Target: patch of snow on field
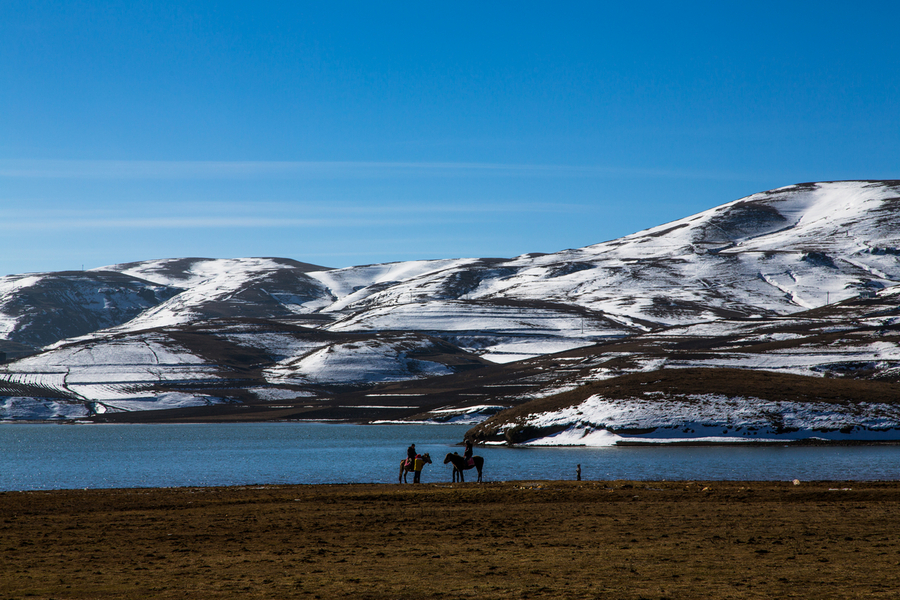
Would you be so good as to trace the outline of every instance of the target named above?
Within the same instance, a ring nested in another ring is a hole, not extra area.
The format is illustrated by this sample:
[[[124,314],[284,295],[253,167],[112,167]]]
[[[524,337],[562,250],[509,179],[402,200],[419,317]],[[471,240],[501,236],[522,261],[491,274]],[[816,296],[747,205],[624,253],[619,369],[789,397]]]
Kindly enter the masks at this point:
[[[452,300],[437,300],[425,303],[415,302],[396,306],[375,308],[329,324],[326,329],[337,332],[387,331],[396,330],[438,332],[459,347],[493,362],[502,363],[590,345],[600,340],[623,336],[627,328],[583,318],[579,315],[561,310],[513,306],[484,305]],[[466,344],[467,336],[479,340],[477,344]]]
[[[428,413],[435,416],[424,423],[443,424],[469,424],[474,425],[482,422],[491,416],[507,408],[506,406],[492,405],[479,405],[462,408],[440,409],[429,411]]]
[[[130,365],[198,365],[203,363],[202,359],[181,348],[174,346],[164,337],[148,334],[142,337],[123,340],[111,339],[96,343],[64,346],[36,355],[21,359],[13,364],[17,370],[37,369],[60,366],[71,367],[87,366],[98,367],[105,365],[115,366]]]
[[[284,357],[296,357],[327,345],[327,341],[317,341],[301,338],[295,335],[286,333],[261,333],[250,331],[241,333],[229,332],[217,336],[240,346],[263,350],[272,355]]]
[[[78,419],[90,416],[91,410],[86,404],[78,403],[70,403],[58,400],[26,397],[0,397],[0,421],[46,420],[61,419]]]
[[[439,363],[412,358],[407,354],[425,346],[426,342],[411,340],[405,343],[394,341],[367,340],[357,342],[335,343],[295,360],[283,362],[275,367],[265,370],[264,375],[269,383],[281,383],[293,381],[310,381],[320,383],[346,383],[357,384],[407,380],[449,374],[453,372],[449,367]]]
[[[22,372],[0,372],[0,380],[20,384],[42,388],[56,392],[65,394],[67,390],[66,385],[67,369],[58,367]]]
[[[315,397],[316,393],[277,388],[257,387],[255,388],[248,388],[247,391],[254,394],[259,400],[268,401],[293,400],[293,399]]]
[[[507,338],[507,341],[491,346],[483,350],[469,349],[483,358],[495,363],[502,364],[536,357],[591,345],[597,342],[592,340],[583,340],[568,338],[551,339],[546,338]]]
[[[216,369],[204,363],[203,359],[173,344],[161,334],[145,334],[135,338],[66,346],[25,358],[0,368],[0,380],[37,386],[77,396],[86,400],[102,401],[108,404],[138,397],[140,409],[163,408],[164,404],[154,405],[147,403],[154,401],[153,388],[161,382],[217,380]]]
[[[109,400],[102,402],[103,406],[123,411],[155,410],[192,407],[224,403],[221,399],[179,392],[168,392],[157,396],[132,398],[115,400]]]

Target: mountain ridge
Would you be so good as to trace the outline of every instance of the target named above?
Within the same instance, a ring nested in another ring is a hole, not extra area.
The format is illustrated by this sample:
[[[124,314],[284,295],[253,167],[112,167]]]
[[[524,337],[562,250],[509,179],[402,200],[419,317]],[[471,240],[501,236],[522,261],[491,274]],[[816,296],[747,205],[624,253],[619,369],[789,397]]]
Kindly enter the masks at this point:
[[[718,347],[713,353],[720,362],[751,369],[788,370],[799,375],[840,374],[830,363],[876,363],[866,377],[893,377],[900,362],[892,336],[900,275],[900,181],[810,182],[754,194],[693,215],[599,244],[547,254],[532,253],[510,258],[466,258],[411,261],[331,269],[290,259],[268,258],[220,259],[188,258],[132,262],[71,274],[29,274],[0,278],[0,350],[10,347],[14,362],[1,366],[0,381],[55,391],[59,418],[90,418],[150,409],[272,414],[273,418],[299,418],[384,386],[416,387],[432,380],[463,380],[475,371],[509,375],[529,371],[528,361],[552,363],[551,356],[595,352],[595,367],[583,373],[581,384],[616,373],[601,359],[607,351],[629,357],[633,369],[678,368],[679,343],[705,345],[712,339],[775,336],[795,348],[780,358],[753,350],[743,359]],[[459,411],[460,418],[474,418],[473,407],[517,406],[529,399],[520,394],[458,391],[469,384],[454,384],[459,394],[409,409],[384,409],[377,418],[426,419],[435,415],[419,409]],[[801,341],[818,339],[830,318],[850,342],[829,347],[810,341],[816,352],[806,352]],[[567,384],[566,369],[543,367],[544,382],[532,392],[548,396]],[[75,329],[54,328],[65,308],[94,316]],[[29,418],[26,396],[18,397],[15,412],[0,399],[0,419]],[[878,321],[889,335],[879,343],[866,337],[855,323]],[[77,293],[49,296],[41,286],[77,281]],[[858,299],[877,303],[882,317],[867,317],[857,309]],[[115,277],[122,288],[102,290]],[[261,365],[247,372],[240,361]],[[207,341],[188,333],[202,329]],[[291,404],[296,409],[262,409]],[[825,320],[815,316],[817,310],[829,313]],[[690,364],[703,363],[694,352]],[[630,346],[640,351],[609,350]]]

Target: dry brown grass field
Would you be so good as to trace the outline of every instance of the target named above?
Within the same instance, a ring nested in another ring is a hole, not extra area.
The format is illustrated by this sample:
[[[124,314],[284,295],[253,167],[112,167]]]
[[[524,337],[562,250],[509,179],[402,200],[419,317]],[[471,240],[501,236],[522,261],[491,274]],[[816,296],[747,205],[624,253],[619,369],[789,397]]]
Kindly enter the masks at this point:
[[[82,599],[143,598],[202,599],[210,598],[505,599],[552,598],[574,599],[803,598],[900,598],[900,482],[801,482],[591,482],[512,482],[489,484],[282,486],[21,492],[0,493],[0,598]]]

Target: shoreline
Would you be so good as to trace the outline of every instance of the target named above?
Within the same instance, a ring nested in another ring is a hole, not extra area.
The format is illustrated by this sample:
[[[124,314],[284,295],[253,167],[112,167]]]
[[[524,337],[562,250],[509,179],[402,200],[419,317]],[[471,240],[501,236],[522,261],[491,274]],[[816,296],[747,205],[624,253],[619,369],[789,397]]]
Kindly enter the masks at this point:
[[[638,446],[647,447],[692,446],[744,446],[748,447],[775,446],[900,446],[900,439],[832,439],[815,437],[779,440],[775,439],[758,440],[723,437],[721,441],[707,438],[701,439],[660,438],[654,439],[621,439],[612,444],[595,446],[584,444],[540,444],[497,442],[488,440],[474,442],[476,446],[516,448],[534,446],[553,448],[597,448]],[[296,424],[357,425],[363,426],[389,424],[385,423],[342,419],[279,419],[263,420],[255,419],[235,420],[193,419],[183,420],[121,419],[115,420],[97,419],[68,419],[64,420],[8,420],[0,421],[0,427],[19,425],[63,425],[80,426],[103,425],[166,425],[271,424],[279,423]],[[415,421],[391,421],[391,425],[430,426],[452,426],[473,425],[467,424]]]
[[[840,488],[828,487],[830,491],[855,486],[895,487],[900,495],[900,474],[897,479],[824,479],[802,480],[797,479],[757,480],[743,479],[739,480],[695,479],[672,480],[608,479],[531,479],[470,482],[433,481],[416,484],[411,483],[351,482],[319,483],[252,483],[228,485],[191,485],[118,487],[40,488],[17,490],[0,490],[0,496],[15,494],[60,494],[121,493],[214,492],[227,493],[232,492],[276,490],[341,490],[370,488],[389,495],[394,490],[405,490],[409,493],[430,488],[449,489],[490,488],[494,489],[515,488],[522,485],[587,488],[602,488],[608,490],[642,487],[657,490],[698,485],[715,486],[721,489],[758,487],[763,488],[821,488],[827,486],[844,486]]]

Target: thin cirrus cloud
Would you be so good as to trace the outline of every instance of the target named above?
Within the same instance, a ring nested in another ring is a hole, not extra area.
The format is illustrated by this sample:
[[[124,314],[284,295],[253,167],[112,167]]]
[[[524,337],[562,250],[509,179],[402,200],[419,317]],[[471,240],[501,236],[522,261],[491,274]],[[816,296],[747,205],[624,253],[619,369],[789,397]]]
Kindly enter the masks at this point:
[[[152,214],[119,213],[112,211],[91,211],[68,209],[17,209],[0,211],[0,230],[155,229],[200,229],[233,228],[240,229],[402,226],[443,223],[466,223],[480,220],[491,213],[501,216],[512,212],[568,212],[586,210],[585,206],[574,204],[561,205],[544,203],[455,205],[349,205],[331,204],[326,206],[279,203],[264,203],[251,205],[256,214],[264,213],[271,216],[249,216],[247,204],[226,203],[159,204],[152,206]],[[311,217],[297,217],[296,213],[315,214]]]
[[[0,161],[0,177],[36,179],[204,179],[283,178],[294,179],[356,177],[403,177],[430,176],[461,177],[486,175],[528,177],[640,177],[694,179],[741,179],[739,174],[731,173],[660,168],[638,168],[618,166],[584,165],[560,165],[448,162],[304,161],[185,161],[5,159]]]
[[[232,217],[133,217],[129,218],[113,217],[61,218],[42,218],[37,215],[23,215],[17,219],[5,219],[0,228],[8,230],[15,229],[51,230],[56,229],[76,230],[81,229],[165,229],[192,228],[249,228],[323,226],[327,221],[316,219],[288,219]]]

